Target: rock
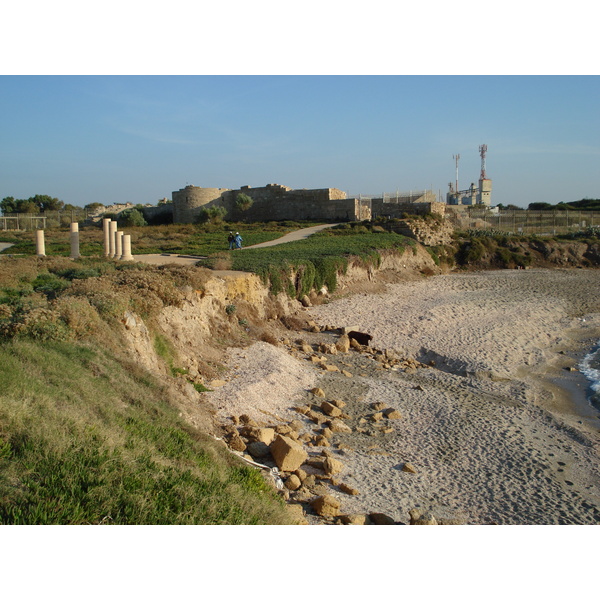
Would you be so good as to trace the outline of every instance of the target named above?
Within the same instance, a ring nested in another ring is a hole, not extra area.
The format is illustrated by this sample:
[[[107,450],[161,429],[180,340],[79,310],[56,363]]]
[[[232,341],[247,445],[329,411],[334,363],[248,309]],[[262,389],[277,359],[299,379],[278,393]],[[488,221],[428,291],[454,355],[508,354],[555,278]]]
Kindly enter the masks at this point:
[[[292,491],[294,491],[300,488],[302,484],[302,482],[298,476],[294,474],[292,474],[284,483],[285,487]]]
[[[287,504],[287,510],[290,515],[291,520],[296,524],[301,525],[308,525],[308,521],[306,520],[304,511],[300,504]]]
[[[323,412],[327,415],[333,417],[337,417],[341,415],[342,411],[336,406],[330,402],[324,401],[320,407]]]
[[[360,345],[364,346],[368,346],[369,343],[372,339],[372,335],[368,334],[353,330],[346,332],[350,340],[356,340]]]
[[[307,344],[302,344],[301,347],[302,352],[309,354],[313,352],[313,350],[311,346]]]
[[[353,348],[357,350],[361,350],[362,348],[361,344],[356,340],[351,338],[350,343],[351,348]]]
[[[383,418],[383,413],[379,412],[372,414],[370,418],[371,421],[376,422],[381,421]]]
[[[394,519],[387,515],[383,513],[372,513],[368,515],[371,522],[375,525],[393,525],[396,523]]]
[[[329,427],[332,432],[344,432],[348,433],[352,431],[352,429],[342,421],[339,419],[334,419],[329,422]]]
[[[300,480],[302,482],[305,480],[308,475],[304,469],[297,469],[294,473]]]
[[[270,454],[270,449],[268,445],[263,442],[255,441],[247,445],[247,451],[252,457],[257,458],[264,458]]]
[[[293,431],[291,427],[289,425],[284,424],[280,425],[278,425],[275,429],[276,434],[287,435],[292,431]]]
[[[294,407],[294,410],[299,413],[302,414],[306,415],[310,410],[310,407],[305,405],[300,406]]]
[[[274,429],[270,428],[242,428],[242,435],[251,439],[258,442],[262,442],[268,445],[274,440],[276,433]]]
[[[338,485],[340,491],[341,491],[347,494],[352,495],[358,495],[359,491],[354,488],[343,482]]]
[[[228,443],[230,448],[235,451],[242,452],[246,451],[246,445],[239,435],[234,435],[229,438]]]
[[[293,472],[301,466],[308,457],[307,452],[297,442],[286,436],[278,435],[269,448],[278,468],[283,471]]]
[[[425,512],[418,509],[414,509],[409,512],[411,525],[438,525],[437,521],[434,515],[430,512]]]
[[[302,487],[295,492],[293,497],[294,501],[299,502],[308,502],[315,495],[307,488]]]
[[[370,405],[373,410],[378,411],[382,411],[389,408],[385,403],[381,402],[375,402]]]
[[[403,464],[402,471],[409,473],[417,473],[417,471],[413,465],[411,463],[407,462]]]
[[[301,304],[305,307],[310,307],[313,305],[312,304],[309,297],[305,293],[300,300]]]
[[[326,474],[330,476],[334,475],[341,472],[343,470],[344,466],[342,462],[336,459],[328,457],[323,463],[323,469]]]
[[[321,424],[326,422],[328,418],[324,415],[313,410],[310,410],[306,415],[309,419],[315,423]]]
[[[343,524],[352,525],[366,525],[371,523],[367,515],[361,514],[349,514],[347,515],[343,515],[339,518]]]
[[[325,397],[325,393],[321,388],[315,387],[310,390],[313,395],[320,397]]]
[[[346,376],[346,377],[351,378],[353,377],[352,373],[346,370],[342,370],[341,373]]]
[[[213,388],[218,388],[224,386],[227,382],[223,380],[220,380],[217,379],[213,380],[208,383],[208,387]]]
[[[302,430],[304,427],[303,423],[299,420],[295,419],[289,423],[289,425],[293,430],[297,432]]]
[[[325,370],[329,372],[339,372],[339,368],[335,365],[327,364],[323,364],[322,367]]]
[[[320,447],[329,447],[330,443],[327,438],[323,435],[319,435],[317,436],[316,436],[314,441],[314,445]]]
[[[336,343],[335,346],[338,352],[342,353],[346,353],[349,351],[350,347],[350,339],[347,334],[343,334]]]
[[[326,517],[335,517],[339,515],[339,509],[341,505],[340,501],[331,495],[326,494],[316,498],[316,499],[311,502],[311,506],[319,516]]]
[[[307,443],[312,441],[312,437],[309,433],[305,433],[301,435],[300,435],[298,439],[300,441]]]
[[[384,416],[388,419],[398,419],[402,418],[402,414],[398,411],[394,409],[390,408],[391,409],[388,409],[383,412]]]
[[[336,406],[341,409],[345,407],[346,405],[347,404],[343,401],[338,399],[334,400],[329,401]]]
[[[239,417],[240,422],[247,426],[254,427],[258,427],[258,423],[248,415],[244,414]]]
[[[321,431],[321,435],[324,437],[328,439],[332,437],[334,435],[333,434],[332,430],[328,427],[324,427]]]

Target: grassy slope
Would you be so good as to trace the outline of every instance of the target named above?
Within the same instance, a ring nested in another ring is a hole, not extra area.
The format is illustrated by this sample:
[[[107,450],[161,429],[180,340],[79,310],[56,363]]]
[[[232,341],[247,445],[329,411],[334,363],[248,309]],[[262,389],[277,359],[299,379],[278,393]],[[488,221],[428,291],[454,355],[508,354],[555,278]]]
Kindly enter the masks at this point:
[[[0,379],[3,385],[0,400],[0,524],[81,524],[85,523],[146,524],[231,524],[286,523],[287,519],[283,505],[257,471],[244,466],[209,438],[188,427],[166,401],[162,385],[140,369],[117,360],[101,349],[72,342],[47,342],[43,345],[28,340],[14,340],[0,345]]]

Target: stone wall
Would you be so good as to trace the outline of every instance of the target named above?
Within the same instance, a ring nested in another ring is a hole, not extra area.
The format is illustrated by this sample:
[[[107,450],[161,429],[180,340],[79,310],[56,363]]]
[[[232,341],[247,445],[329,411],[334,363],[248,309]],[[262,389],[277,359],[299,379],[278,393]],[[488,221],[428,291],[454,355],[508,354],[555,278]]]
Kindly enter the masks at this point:
[[[195,223],[201,211],[205,206],[219,198],[228,188],[205,188],[189,185],[179,190],[172,192],[173,206],[173,223]]]
[[[417,215],[436,214],[445,215],[445,204],[441,202],[420,202],[400,203],[385,201],[380,198],[375,198],[371,200],[372,214],[372,218],[383,217],[398,218],[402,218],[404,214]]]
[[[333,188],[294,190],[288,187],[275,184],[270,184],[264,187],[256,188],[245,186],[237,190],[229,190],[225,192],[217,199],[210,203],[211,206],[223,206],[227,211],[227,219],[234,221],[242,220],[253,221],[306,220],[343,221],[358,220],[359,201],[354,199],[348,199],[343,191]],[[240,210],[236,205],[236,197],[242,193],[253,199],[253,205],[245,211]]]

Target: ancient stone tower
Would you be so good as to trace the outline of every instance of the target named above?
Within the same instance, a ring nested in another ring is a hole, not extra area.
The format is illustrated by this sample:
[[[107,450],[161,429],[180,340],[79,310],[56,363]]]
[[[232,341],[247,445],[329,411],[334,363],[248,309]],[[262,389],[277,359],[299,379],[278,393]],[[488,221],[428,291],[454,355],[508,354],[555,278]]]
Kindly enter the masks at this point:
[[[205,188],[189,185],[179,190],[172,192],[174,223],[195,223],[203,207],[207,204],[221,197],[222,193],[229,190],[226,188]]]

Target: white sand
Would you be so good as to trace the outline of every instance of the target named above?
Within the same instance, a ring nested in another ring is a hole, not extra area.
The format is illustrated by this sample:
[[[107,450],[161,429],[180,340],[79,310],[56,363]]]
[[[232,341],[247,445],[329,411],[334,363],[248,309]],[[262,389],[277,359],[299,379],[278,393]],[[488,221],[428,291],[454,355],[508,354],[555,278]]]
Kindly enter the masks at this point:
[[[372,347],[397,350],[400,354],[435,363],[435,367],[410,373],[380,370],[351,380],[337,373],[324,375],[306,362],[284,356],[284,350],[255,344],[232,362],[240,375],[235,382],[239,411],[235,399],[227,404],[228,414],[241,414],[248,405],[240,399],[252,397],[256,407],[278,414],[286,409],[314,382],[313,372],[330,396],[356,385],[356,395],[366,405],[379,400],[399,410],[404,418],[390,422],[396,433],[374,439],[370,450],[364,445],[340,457],[346,466],[341,478],[360,491],[358,497],[336,492],[345,513],[383,512],[405,523],[412,508],[431,510],[438,518],[455,518],[468,523],[531,524],[600,523],[600,474],[598,458],[600,420],[580,420],[571,405],[563,403],[540,384],[540,377],[555,373],[565,357],[557,351],[572,348],[577,337],[600,338],[600,270],[528,270],[446,275],[390,286],[385,294],[351,296],[309,310],[317,322],[338,326],[352,325],[373,335]],[[405,461],[414,464],[417,474],[401,471]]]

